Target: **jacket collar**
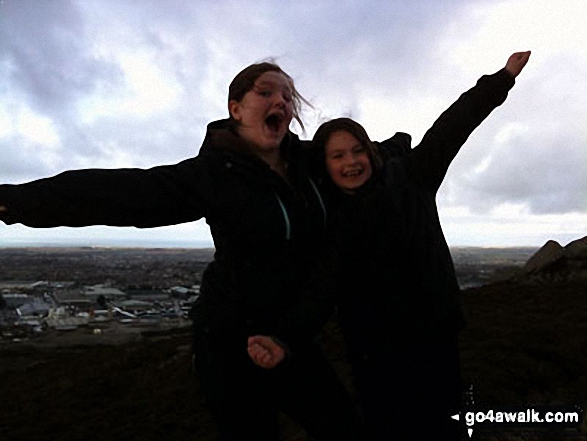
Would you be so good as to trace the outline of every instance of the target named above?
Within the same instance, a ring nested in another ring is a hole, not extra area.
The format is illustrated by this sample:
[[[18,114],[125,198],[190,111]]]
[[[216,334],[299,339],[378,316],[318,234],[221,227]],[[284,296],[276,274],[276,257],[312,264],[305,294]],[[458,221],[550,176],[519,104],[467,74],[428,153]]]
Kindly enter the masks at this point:
[[[241,138],[236,131],[236,126],[233,120],[229,118],[210,122],[207,127],[207,132],[201,148],[199,152],[205,152],[216,149],[220,149],[240,155],[259,157],[255,153],[253,147]],[[290,162],[297,159],[297,154],[302,152],[297,152],[296,146],[300,143],[298,136],[289,130],[285,136],[280,146],[281,153],[286,161]]]

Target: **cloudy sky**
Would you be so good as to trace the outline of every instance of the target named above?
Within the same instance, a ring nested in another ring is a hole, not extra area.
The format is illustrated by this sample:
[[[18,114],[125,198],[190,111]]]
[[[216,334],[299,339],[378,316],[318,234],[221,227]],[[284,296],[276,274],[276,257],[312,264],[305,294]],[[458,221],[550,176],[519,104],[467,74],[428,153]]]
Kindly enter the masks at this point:
[[[531,49],[532,56],[505,104],[496,110],[471,137],[452,165],[437,199],[448,244],[495,246],[541,245],[550,238],[565,244],[587,234],[587,29],[584,24],[587,8],[585,0],[404,0],[378,1],[302,0],[292,1],[164,0],[0,0],[0,183],[19,183],[76,168],[146,167],[175,162],[196,155],[208,122],[226,117],[227,88],[232,77],[246,65],[272,57],[295,79],[297,88],[315,107],[305,111],[306,133],[291,125],[302,137],[310,138],[322,120],[349,115],[363,124],[375,140],[383,140],[397,131],[410,132],[416,145],[438,115],[483,74],[500,70],[512,52]],[[149,230],[99,227],[41,230],[0,224],[0,245],[32,243],[107,245],[115,243],[151,246],[157,244],[193,246],[212,245],[208,228],[204,221]]]

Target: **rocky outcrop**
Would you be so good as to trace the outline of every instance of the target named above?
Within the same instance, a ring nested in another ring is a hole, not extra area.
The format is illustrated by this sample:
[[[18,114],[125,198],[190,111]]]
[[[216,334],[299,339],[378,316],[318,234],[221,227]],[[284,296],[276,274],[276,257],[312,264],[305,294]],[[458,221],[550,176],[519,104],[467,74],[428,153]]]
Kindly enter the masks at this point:
[[[587,236],[574,241],[563,247],[556,241],[550,240],[531,257],[524,266],[524,271],[527,277],[533,279],[537,278],[542,279],[559,280],[587,280]]]
[[[557,242],[553,240],[549,240],[546,244],[539,249],[527,262],[524,267],[525,273],[539,273],[551,269],[561,263],[564,258],[564,248]]]
[[[578,239],[568,244],[565,248],[565,255],[569,258],[575,260],[587,260],[587,236],[580,239]]]

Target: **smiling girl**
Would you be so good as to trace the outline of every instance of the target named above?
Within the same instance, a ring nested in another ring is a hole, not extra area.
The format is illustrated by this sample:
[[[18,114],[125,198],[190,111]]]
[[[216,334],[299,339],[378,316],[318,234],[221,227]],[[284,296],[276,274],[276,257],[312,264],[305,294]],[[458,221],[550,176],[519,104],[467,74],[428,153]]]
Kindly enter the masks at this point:
[[[338,265],[334,285],[339,301],[339,318],[347,343],[368,431],[368,439],[385,441],[394,439],[435,440],[460,440],[458,423],[449,418],[460,411],[461,391],[457,336],[464,323],[459,296],[459,289],[449,249],[442,232],[435,199],[450,163],[473,130],[498,106],[505,101],[508,91],[527,62],[531,52],[513,53],[504,68],[495,74],[485,76],[442,114],[424,136],[421,143],[412,150],[409,135],[400,133],[378,146],[371,142],[362,126],[346,117],[324,123],[315,134],[314,146],[322,157],[323,165],[339,195],[339,208],[333,228]]]

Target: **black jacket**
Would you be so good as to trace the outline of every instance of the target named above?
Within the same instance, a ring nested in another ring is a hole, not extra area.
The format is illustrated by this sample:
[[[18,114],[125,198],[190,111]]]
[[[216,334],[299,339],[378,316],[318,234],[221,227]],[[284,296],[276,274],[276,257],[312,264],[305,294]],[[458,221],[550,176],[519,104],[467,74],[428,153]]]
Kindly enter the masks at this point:
[[[154,167],[150,169],[82,170],[65,172],[54,177],[19,185],[0,185],[0,205],[7,206],[7,211],[0,214],[0,219],[8,224],[19,223],[33,227],[104,225],[117,226],[153,227],[197,220],[204,217],[210,226],[216,249],[214,260],[205,271],[202,282],[201,297],[192,313],[195,325],[232,351],[232,343],[245,350],[247,336],[257,334],[273,335],[286,341],[292,346],[312,338],[315,330],[305,327],[303,302],[312,280],[316,257],[322,244],[326,215],[323,199],[305,169],[304,144],[292,132],[287,135],[280,148],[289,161],[289,184],[270,169],[268,165],[249,152],[248,146],[235,134],[227,120],[211,123],[199,155],[174,165]]]
[[[336,283],[340,306],[339,310],[340,320],[353,354],[378,353],[400,345],[414,345],[422,341],[454,335],[465,323],[459,297],[459,289],[450,252],[442,231],[435,200],[436,194],[451,162],[472,131],[498,106],[503,102],[514,83],[513,77],[503,70],[495,74],[482,77],[474,87],[464,94],[439,117],[416,148],[410,149],[411,137],[406,134],[398,134],[379,146],[386,157],[384,168],[353,196],[345,196],[335,217],[333,231],[338,252],[339,268]]]

